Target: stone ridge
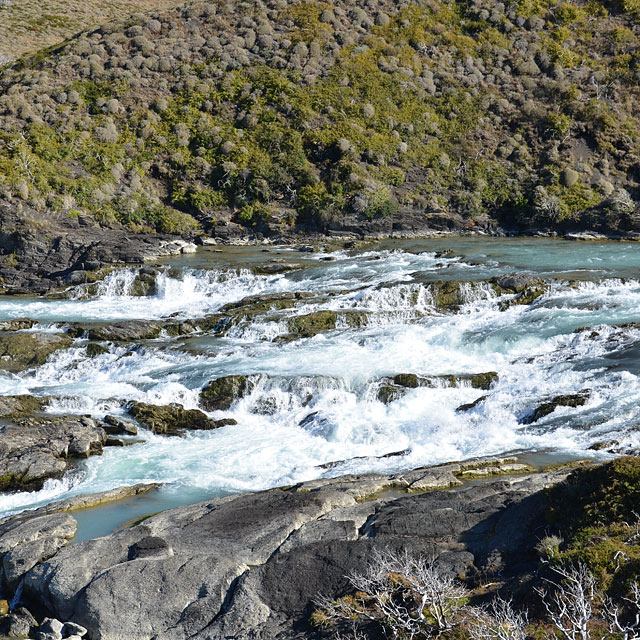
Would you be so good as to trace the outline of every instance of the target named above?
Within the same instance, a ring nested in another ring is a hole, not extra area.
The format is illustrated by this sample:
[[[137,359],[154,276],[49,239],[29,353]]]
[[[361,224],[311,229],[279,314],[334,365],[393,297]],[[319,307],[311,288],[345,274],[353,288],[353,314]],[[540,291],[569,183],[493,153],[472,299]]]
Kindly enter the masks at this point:
[[[445,570],[458,574],[481,569],[489,563],[506,581],[536,564],[534,547],[543,530],[546,503],[539,490],[562,481],[570,471],[565,470],[478,481],[447,490],[434,489],[460,484],[457,476],[473,470],[509,468],[512,459],[482,459],[477,461],[416,470],[391,476],[373,475],[326,479],[258,493],[230,496],[168,511],[145,519],[142,523],[101,538],[62,548],[73,517],[53,514],[4,520],[0,529],[0,541],[28,530],[30,539],[38,540],[37,521],[48,527],[45,539],[57,536],[57,552],[49,553],[23,577],[23,600],[31,610],[88,628],[90,637],[102,640],[200,639],[247,638],[284,640],[312,636],[308,621],[313,599],[321,592],[337,596],[346,586],[345,574],[364,565],[373,548],[407,549],[412,553],[436,555]],[[136,593],[133,607],[130,594]]]

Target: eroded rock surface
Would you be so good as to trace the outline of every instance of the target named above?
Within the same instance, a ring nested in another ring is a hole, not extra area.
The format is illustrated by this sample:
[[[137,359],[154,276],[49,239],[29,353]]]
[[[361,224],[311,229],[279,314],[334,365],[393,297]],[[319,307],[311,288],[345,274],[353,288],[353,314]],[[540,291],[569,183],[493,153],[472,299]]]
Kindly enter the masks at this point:
[[[71,416],[59,418],[31,418],[19,420],[0,428],[0,491],[21,490],[33,490],[41,488],[46,479],[60,477],[69,467],[73,458],[85,458],[93,454],[100,454],[107,435],[92,418]]]
[[[509,477],[442,491],[433,489],[459,484],[464,474],[511,464],[507,461],[488,460],[406,472],[392,476],[373,475],[323,479],[292,487],[217,499],[165,512],[147,519],[142,524],[66,548],[27,572],[23,590],[29,606],[60,620],[68,620],[88,628],[91,639],[114,640],[124,638],[147,640],[252,638],[288,640],[312,636],[307,624],[313,600],[320,591],[335,596],[345,591],[347,572],[364,566],[373,547],[405,548],[414,553],[436,554],[445,569],[457,574],[489,564],[506,576],[536,564],[535,545],[543,532],[545,502],[539,490],[565,478],[567,471]]]

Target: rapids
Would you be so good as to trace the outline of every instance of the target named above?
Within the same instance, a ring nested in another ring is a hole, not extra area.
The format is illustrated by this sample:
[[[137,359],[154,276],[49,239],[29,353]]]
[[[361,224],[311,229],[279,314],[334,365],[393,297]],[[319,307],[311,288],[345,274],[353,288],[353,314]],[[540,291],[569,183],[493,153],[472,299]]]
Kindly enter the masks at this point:
[[[122,413],[130,400],[198,408],[198,391],[211,379],[232,374],[251,375],[251,392],[227,410],[211,413],[213,418],[233,417],[239,424],[212,431],[192,432],[182,438],[167,438],[142,430],[143,445],[106,449],[102,456],[90,458],[61,480],[48,481],[42,491],[0,495],[0,514],[32,508],[54,500],[141,482],[165,483],[149,511],[234,492],[254,490],[346,473],[385,472],[504,452],[543,452],[571,457],[607,455],[590,449],[595,443],[615,441],[619,451],[635,450],[640,443],[640,323],[640,292],[640,249],[633,243],[576,243],[545,239],[450,239],[380,243],[359,251],[342,249],[303,253],[291,248],[250,248],[208,249],[159,265],[153,296],[132,296],[137,269],[118,269],[96,286],[76,286],[65,299],[0,297],[0,320],[27,316],[39,321],[34,330],[56,331],[69,322],[108,322],[131,319],[184,319],[205,316],[249,296],[296,292],[309,293],[289,309],[260,313],[232,326],[223,337],[202,333],[180,338],[167,337],[135,343],[105,343],[109,351],[89,360],[83,339],[76,339],[72,348],[54,354],[44,366],[18,374],[0,374],[0,394],[29,394],[54,397],[47,410],[52,413],[103,415]],[[496,371],[500,377],[489,391],[441,383],[410,389],[387,405],[377,398],[383,378],[404,372],[428,376],[478,373]],[[498,296],[486,279],[520,270],[546,278],[549,284],[546,293],[529,305],[506,305],[512,294]],[[289,318],[324,310],[359,313],[358,327],[339,319],[335,330],[287,341]],[[435,308],[430,282],[462,280],[463,305],[453,313]],[[560,407],[534,424],[524,424],[534,409],[556,395],[588,393],[584,406]],[[302,267],[284,274],[255,275],[251,269],[276,259]],[[455,410],[485,395],[486,399],[467,411]]]

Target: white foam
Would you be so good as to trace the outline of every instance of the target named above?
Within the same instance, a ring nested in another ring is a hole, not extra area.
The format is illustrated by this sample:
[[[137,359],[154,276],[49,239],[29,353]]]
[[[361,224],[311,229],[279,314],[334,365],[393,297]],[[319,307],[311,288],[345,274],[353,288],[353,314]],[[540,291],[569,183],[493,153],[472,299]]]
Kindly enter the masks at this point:
[[[291,275],[257,276],[243,270],[185,270],[181,276],[170,270],[157,275],[157,294],[145,299],[130,295],[136,270],[117,271],[101,285],[99,297],[85,300],[14,302],[0,301],[0,316],[33,314],[47,321],[200,316],[249,295],[306,290],[323,296],[299,301],[294,308],[250,318],[231,328],[225,338],[197,337],[200,351],[183,350],[166,340],[143,346],[109,346],[109,352],[88,360],[82,343],[54,355],[43,367],[17,375],[0,374],[0,393],[54,395],[49,412],[95,415],[123,412],[122,403],[132,400],[197,408],[199,389],[210,379],[231,374],[254,374],[249,395],[213,418],[233,417],[239,424],[214,431],[188,434],[184,439],[165,438],[144,432],[147,444],[105,451],[103,456],[89,459],[75,476],[48,483],[41,492],[0,496],[0,511],[16,510],[80,492],[96,491],[139,482],[165,482],[168,491],[196,489],[211,493],[260,489],[344,472],[385,471],[516,450],[557,449],[578,454],[600,439],[616,439],[624,446],[639,446],[640,436],[630,428],[640,420],[640,382],[624,351],[640,346],[640,329],[609,326],[638,319],[640,282],[609,279],[599,283],[557,283],[533,304],[500,310],[500,302],[512,296],[499,297],[484,283],[462,285],[463,305],[455,314],[435,310],[429,284],[421,281],[420,274],[444,268],[434,254],[391,252],[370,252],[354,258],[349,252],[331,254],[337,259]],[[477,373],[497,370],[500,378],[489,392],[442,382],[429,388],[410,389],[387,406],[376,398],[381,378],[403,372],[430,376]],[[288,331],[287,318],[319,310],[360,311],[367,314],[365,327],[355,328],[340,320],[335,330],[285,344],[276,339]],[[522,422],[537,406],[558,395],[589,391],[584,407],[561,407],[530,426]],[[469,411],[455,410],[483,396],[488,398]],[[407,449],[407,455],[379,459],[375,457]],[[319,465],[344,460],[328,471]],[[457,259],[449,260],[458,268],[467,268]],[[589,325],[596,332],[574,331]]]

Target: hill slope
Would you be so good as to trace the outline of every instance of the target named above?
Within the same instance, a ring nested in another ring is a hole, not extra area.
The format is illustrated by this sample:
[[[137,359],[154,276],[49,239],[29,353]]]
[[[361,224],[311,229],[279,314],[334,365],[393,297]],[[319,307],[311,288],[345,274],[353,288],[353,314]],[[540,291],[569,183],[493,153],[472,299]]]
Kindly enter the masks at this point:
[[[640,230],[637,201],[640,190],[640,33],[637,0],[624,0],[624,5],[601,1],[521,0],[508,4],[486,0],[369,0],[365,3],[268,1],[200,3],[109,23],[59,47],[18,61],[0,72],[0,201],[7,210],[30,212],[30,216],[73,217],[90,214],[102,224],[186,234],[199,226],[219,234],[230,221],[269,233],[297,227],[383,232],[469,226],[487,214],[509,227],[590,228],[617,234]]]

